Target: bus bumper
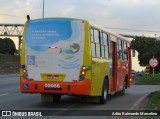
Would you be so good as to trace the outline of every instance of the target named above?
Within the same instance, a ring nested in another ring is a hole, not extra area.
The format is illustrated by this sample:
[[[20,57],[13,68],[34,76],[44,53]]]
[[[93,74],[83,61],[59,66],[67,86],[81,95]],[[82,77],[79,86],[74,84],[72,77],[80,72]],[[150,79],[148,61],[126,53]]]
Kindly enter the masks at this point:
[[[82,95],[90,95],[90,81],[89,79],[85,79],[81,81],[75,82],[51,82],[37,81],[33,81],[35,80],[31,81],[26,79],[22,77],[20,77],[20,91],[23,93],[46,93],[61,94],[65,94]]]

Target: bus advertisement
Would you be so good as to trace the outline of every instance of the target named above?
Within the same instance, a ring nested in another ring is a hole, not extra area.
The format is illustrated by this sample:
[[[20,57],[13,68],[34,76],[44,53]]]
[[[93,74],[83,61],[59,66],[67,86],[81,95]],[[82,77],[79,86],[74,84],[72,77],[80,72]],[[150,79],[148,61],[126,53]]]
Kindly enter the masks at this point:
[[[23,37],[22,41],[21,56],[20,84],[20,91],[23,93],[40,93],[42,101],[49,99],[53,100],[55,102],[59,102],[62,95],[78,95],[92,97],[99,97],[99,103],[106,103],[108,95],[113,94],[119,91],[123,96],[126,88],[130,87],[131,83],[131,54],[130,43],[128,39],[109,31],[106,29],[97,25],[95,25],[86,20],[81,19],[65,18],[48,18],[44,19],[29,20],[25,23]]]

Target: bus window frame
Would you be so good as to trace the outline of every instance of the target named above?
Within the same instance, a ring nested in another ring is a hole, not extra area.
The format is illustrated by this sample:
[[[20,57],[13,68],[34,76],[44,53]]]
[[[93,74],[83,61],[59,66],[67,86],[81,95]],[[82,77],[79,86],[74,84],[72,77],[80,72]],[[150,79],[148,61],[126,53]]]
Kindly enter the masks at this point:
[[[91,53],[92,57],[96,57],[96,47],[94,39],[94,30],[91,26],[90,28],[90,35],[91,49]],[[93,51],[94,51],[94,52],[93,53]]]
[[[92,57],[98,58],[109,59],[111,57],[110,54],[110,43],[111,45],[110,41],[111,43],[110,34],[108,33],[103,31],[98,29],[99,28],[93,27],[91,25],[90,29],[90,33],[91,39],[90,37],[91,45],[91,50],[95,49],[93,50],[95,50],[93,54],[93,51],[91,51]],[[107,42],[106,46],[104,43],[103,34],[107,35],[106,36],[106,44]],[[97,40],[98,42],[95,41],[95,36],[98,36],[97,38],[99,38],[99,40]],[[93,31],[96,31],[98,35],[95,35],[95,32]],[[99,46],[98,50],[97,51],[97,46]],[[104,49],[102,49],[102,47],[103,45]],[[109,54],[106,54],[106,50],[107,52]],[[102,50],[103,50],[105,51],[103,52]],[[98,53],[100,54],[97,54]]]
[[[118,57],[118,60],[128,61],[128,42],[125,40],[118,38],[117,39],[117,51],[118,55],[117,53]],[[121,50],[120,52],[119,46],[121,46]],[[121,56],[120,58],[120,54],[121,52]],[[120,44],[119,45],[119,43],[120,43]],[[126,56],[126,57],[125,58],[125,56]]]
[[[122,40],[119,38],[117,38],[117,50],[118,56],[118,60],[123,60],[123,40]]]
[[[91,51],[92,53],[92,57],[100,58],[101,57],[101,53],[100,40],[100,36],[101,38],[100,34],[100,30],[96,28],[91,26],[90,28],[90,32],[92,29],[93,33],[93,41],[91,40],[90,39],[91,43],[91,47],[93,45],[95,49],[95,53],[93,57],[93,51]],[[96,42],[95,39],[95,32],[93,31],[99,31],[97,32],[98,34],[98,38],[97,36],[98,39],[99,40],[96,40],[100,42]],[[97,52],[97,50],[98,47],[96,46],[99,46],[99,50]],[[97,53],[99,51],[99,55],[97,55]],[[90,33],[91,35],[91,32]],[[92,50],[92,49],[91,48],[91,50]]]
[[[128,61],[128,48],[127,41],[123,40],[123,59],[126,61]]]
[[[101,45],[101,52],[103,54],[103,52],[102,52],[102,46],[104,46],[104,56],[101,55],[101,57],[106,59],[107,58],[108,59],[110,58],[110,38],[109,38],[109,34],[103,31],[101,31],[101,44],[100,45]],[[107,37],[104,39],[104,35]],[[107,54],[106,54],[106,51],[107,51]],[[105,39],[106,41],[104,42]],[[105,44],[105,43],[107,43]],[[106,50],[107,49],[107,50]]]

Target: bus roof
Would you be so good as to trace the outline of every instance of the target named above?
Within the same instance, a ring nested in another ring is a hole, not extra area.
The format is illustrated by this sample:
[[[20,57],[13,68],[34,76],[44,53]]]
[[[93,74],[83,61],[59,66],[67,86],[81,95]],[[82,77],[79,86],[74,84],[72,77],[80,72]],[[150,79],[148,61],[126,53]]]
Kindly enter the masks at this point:
[[[130,43],[130,42],[129,38],[124,37],[120,35],[109,30],[104,27],[103,27],[92,22],[90,22],[90,25],[101,30],[110,34],[124,40]]]
[[[129,44],[130,42],[129,38],[124,37],[107,29],[106,28],[94,23],[95,22],[91,22],[88,20],[79,18],[75,18],[63,17],[48,17],[50,18],[46,18],[32,19],[35,20],[48,19],[66,19],[79,20],[84,21],[89,23],[89,25],[94,27],[98,29],[108,33],[114,36],[124,40],[128,42]],[[32,21],[32,20],[31,19],[31,21]]]

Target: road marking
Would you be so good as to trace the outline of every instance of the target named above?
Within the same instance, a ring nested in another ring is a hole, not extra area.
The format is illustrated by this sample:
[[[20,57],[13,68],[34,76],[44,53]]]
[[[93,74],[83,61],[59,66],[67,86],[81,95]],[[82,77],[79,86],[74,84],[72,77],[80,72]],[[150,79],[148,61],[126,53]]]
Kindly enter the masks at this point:
[[[4,96],[9,94],[7,93],[3,94],[0,94],[0,96]]]
[[[132,106],[129,110],[133,110],[136,109],[137,106],[150,94],[145,94],[145,95],[138,99]]]

